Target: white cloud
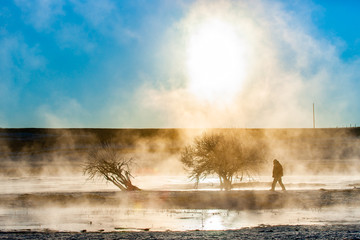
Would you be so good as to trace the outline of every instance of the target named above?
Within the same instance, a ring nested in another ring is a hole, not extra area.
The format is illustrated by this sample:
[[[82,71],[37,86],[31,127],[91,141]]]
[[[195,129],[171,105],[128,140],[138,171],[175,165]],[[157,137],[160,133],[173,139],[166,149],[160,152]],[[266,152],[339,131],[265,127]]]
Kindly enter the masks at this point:
[[[37,112],[38,119],[37,124],[42,127],[66,128],[71,127],[84,127],[86,124],[83,119],[89,119],[89,116],[87,112],[76,99],[65,97],[57,97],[51,105],[45,104],[38,107]]]
[[[31,72],[41,69],[45,66],[46,60],[38,52],[36,47],[30,48],[24,41],[22,37],[18,35],[13,35],[7,34],[1,36],[0,41],[1,48],[0,49],[0,70],[1,74],[0,85],[0,99],[3,104],[8,104],[14,102],[16,102],[18,95],[30,79]]]
[[[25,21],[32,25],[33,27],[39,31],[51,29],[53,23],[57,20],[58,16],[64,15],[63,7],[66,1],[62,0],[36,0],[32,1],[22,0],[15,0],[16,5],[23,11],[24,15]]]
[[[355,120],[360,117],[355,114],[344,115],[350,108],[356,106],[353,100],[360,100],[355,91],[360,85],[356,79],[360,77],[360,71],[356,68],[357,62],[344,63],[340,58],[340,52],[343,46],[338,46],[337,43],[321,37],[309,20],[308,13],[290,13],[286,11],[282,4],[271,1],[245,1],[240,2],[223,0],[224,1],[199,1],[192,5],[185,17],[176,24],[170,32],[172,44],[164,44],[165,48],[163,52],[172,53],[164,61],[165,65],[171,63],[169,69],[175,72],[173,76],[184,76],[180,80],[183,84],[169,85],[173,80],[163,82],[164,87],[140,87],[138,94],[138,100],[146,110],[163,118],[167,123],[168,127],[298,127],[312,127],[312,103],[315,102],[318,112],[317,116],[319,124],[324,127],[334,127],[342,122]],[[200,99],[189,91],[188,76],[186,65],[187,42],[193,33],[194,29],[203,22],[215,18],[230,23],[245,44],[246,77],[242,80],[242,86],[238,90],[237,97],[230,103],[218,104],[218,99],[207,101]]]
[[[110,0],[105,0],[101,1],[93,0],[84,1],[80,0],[71,0],[72,3],[76,12],[77,12],[85,18],[89,23],[95,27],[99,27],[108,23],[110,19],[116,15],[116,5]]]
[[[135,39],[139,36],[132,30],[126,27],[123,23],[122,17],[118,5],[122,6],[121,5],[122,3],[111,1],[113,0],[104,0],[100,1],[94,0],[83,1],[79,0],[71,0],[72,6],[73,4],[74,11],[84,18],[87,23],[103,35],[111,37],[117,41],[117,42],[122,43],[130,39]]]
[[[61,48],[66,48],[73,47],[88,52],[94,48],[94,41],[90,41],[87,32],[93,30],[102,35],[113,38],[117,42],[122,43],[129,40],[138,38],[137,34],[122,23],[122,17],[118,7],[119,3],[109,0],[85,0],[72,0],[68,1],[62,0],[37,0],[33,1],[21,0],[15,0],[16,5],[21,9],[25,22],[34,27],[37,31],[49,33],[55,32],[57,40]],[[73,10],[79,16],[84,19],[80,23],[77,18],[66,17],[67,24],[60,21],[65,19],[65,15],[72,14]],[[83,46],[78,44],[85,41]],[[68,9],[73,9],[69,12]]]
[[[96,47],[96,43],[91,41],[91,39],[82,26],[74,25],[64,25],[60,30],[56,32],[56,37],[59,47],[64,49],[65,48],[74,48],[81,51],[90,52]]]

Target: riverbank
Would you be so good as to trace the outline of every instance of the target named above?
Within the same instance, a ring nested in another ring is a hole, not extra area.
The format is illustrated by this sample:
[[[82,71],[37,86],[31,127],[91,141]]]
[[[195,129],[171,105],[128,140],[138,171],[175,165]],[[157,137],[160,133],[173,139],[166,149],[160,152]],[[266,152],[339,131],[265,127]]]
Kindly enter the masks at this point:
[[[17,239],[21,240],[34,239],[68,239],[81,240],[104,239],[161,239],[165,240],[172,239],[360,239],[360,225],[328,225],[324,226],[304,225],[281,225],[279,226],[260,226],[252,228],[245,228],[236,230],[216,231],[182,231],[150,232],[151,231],[135,232],[124,231],[118,232],[56,232],[46,231],[38,232],[24,231],[0,232],[0,239]]]

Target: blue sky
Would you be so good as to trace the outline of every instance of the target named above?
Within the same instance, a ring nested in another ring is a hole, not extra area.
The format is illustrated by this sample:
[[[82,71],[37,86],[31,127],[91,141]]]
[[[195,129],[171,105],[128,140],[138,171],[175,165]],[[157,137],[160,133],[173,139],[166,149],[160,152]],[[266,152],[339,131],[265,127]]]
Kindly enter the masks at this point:
[[[315,102],[317,127],[338,127],[360,124],[359,94],[360,76],[359,64],[360,48],[360,1],[278,1],[262,0],[254,1],[136,0],[132,1],[92,0],[1,0],[0,12],[0,127],[99,127],[103,128],[196,127],[312,127],[312,103]],[[191,56],[203,63],[210,57],[218,60],[208,64],[226,64],[213,73],[210,65],[189,64]],[[226,63],[228,55],[218,54],[226,51],[227,42],[230,47],[235,40],[233,50],[240,46],[239,54]],[[236,69],[244,69],[240,75],[229,75],[230,80],[211,78]],[[217,35],[227,36],[209,45]],[[239,60],[239,64],[231,69],[227,66]],[[221,87],[225,83],[230,85],[228,89]],[[204,53],[198,51],[203,45]]]

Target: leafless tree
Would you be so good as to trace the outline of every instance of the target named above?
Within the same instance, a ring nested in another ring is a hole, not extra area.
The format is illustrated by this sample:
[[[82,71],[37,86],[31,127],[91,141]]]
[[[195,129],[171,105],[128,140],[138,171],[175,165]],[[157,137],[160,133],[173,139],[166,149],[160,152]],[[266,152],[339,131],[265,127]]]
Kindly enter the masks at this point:
[[[237,176],[242,179],[244,175],[250,176],[257,171],[262,161],[263,149],[251,139],[248,136],[231,132],[226,134],[215,133],[209,134],[204,134],[200,137],[196,138],[193,143],[185,147],[181,153],[181,160],[190,173],[190,177],[198,184],[200,180],[210,175],[214,174],[219,177],[220,185],[220,189],[230,190],[233,179]]]
[[[88,175],[90,179],[92,179],[97,176],[104,177],[106,180],[111,182],[123,191],[135,191],[140,189],[132,184],[131,179],[132,177],[131,172],[131,168],[133,164],[134,160],[133,158],[126,158],[124,154],[114,145],[108,142],[104,142],[106,143],[102,143],[100,147],[96,148],[89,152],[86,164],[84,168],[84,173]]]

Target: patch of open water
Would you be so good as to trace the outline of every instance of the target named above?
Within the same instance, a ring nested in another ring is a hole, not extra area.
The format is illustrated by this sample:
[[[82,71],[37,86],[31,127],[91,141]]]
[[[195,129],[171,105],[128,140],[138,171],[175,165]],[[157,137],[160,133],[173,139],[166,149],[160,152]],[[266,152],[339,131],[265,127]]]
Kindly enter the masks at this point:
[[[246,227],[253,227],[261,225],[301,225],[348,224],[355,224],[359,222],[360,218],[360,211],[356,208],[351,208],[341,209],[335,208],[306,210],[300,209],[253,210],[239,211],[230,210],[212,209],[211,210],[191,209],[186,210],[182,209],[135,209],[107,207],[78,207],[74,206],[63,208],[55,207],[35,208],[0,209],[0,229],[4,231],[15,230],[39,230],[50,229],[60,231],[80,231],[85,229],[89,231],[139,231],[143,230],[160,231],[170,230],[175,231],[198,230],[221,230],[238,229]]]
[[[286,225],[309,224],[358,223],[360,219],[360,210],[356,207],[336,207],[316,209],[286,209],[264,210],[247,210],[243,211],[218,209],[171,209],[125,208],[121,206],[103,206],[99,205],[91,206],[78,206],[74,204],[63,207],[54,206],[32,207],[0,208],[0,230],[16,230],[27,229],[34,230],[49,229],[61,231],[80,231],[84,229],[88,231],[122,231],[126,230],[137,231],[145,230],[162,231],[170,230],[174,231],[195,230],[219,230],[236,229],[261,225]],[[116,187],[101,180],[91,181],[87,180],[85,176],[63,176],[59,177],[34,177],[0,178],[0,184],[2,188],[2,194],[18,194],[44,192],[81,192],[104,191],[119,191]],[[284,182],[288,189],[345,189],[360,185],[360,178],[352,176],[328,176],[298,177],[284,177]],[[185,176],[144,176],[137,177],[134,183],[144,189],[157,190],[193,190],[192,185]],[[217,178],[209,178],[200,190],[218,190]],[[255,185],[244,185],[241,189],[261,190],[268,189],[267,185]],[[262,177],[257,180],[263,183],[270,183],[271,177]]]

